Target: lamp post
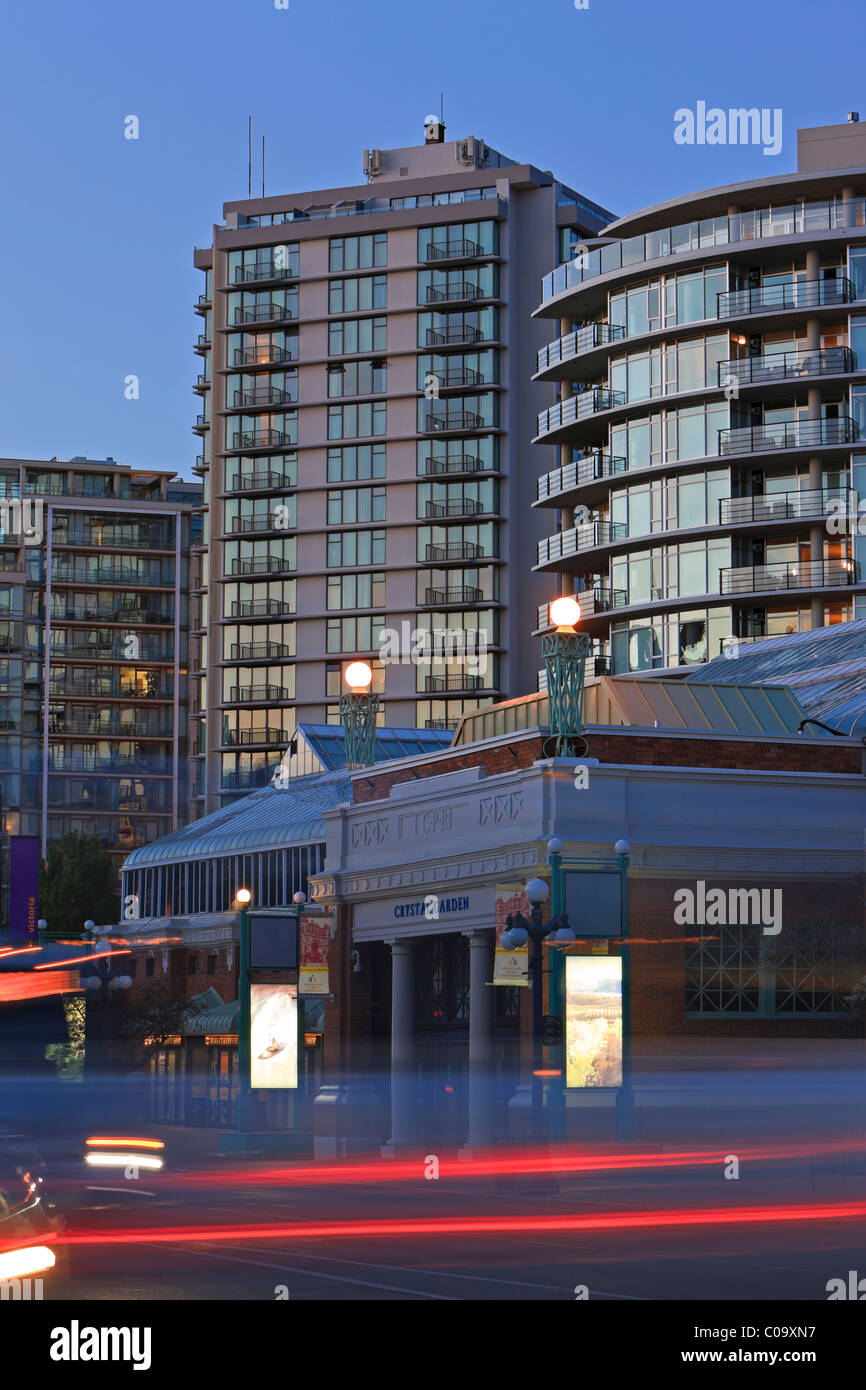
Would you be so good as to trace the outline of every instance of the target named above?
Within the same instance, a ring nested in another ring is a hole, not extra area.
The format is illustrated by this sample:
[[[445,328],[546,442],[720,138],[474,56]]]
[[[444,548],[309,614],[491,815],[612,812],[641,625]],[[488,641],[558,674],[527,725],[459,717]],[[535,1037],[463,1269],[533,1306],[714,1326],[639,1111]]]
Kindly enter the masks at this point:
[[[99,999],[102,1022],[102,1043],[103,1063],[107,1062],[109,1055],[110,1032],[109,1021],[109,1002],[112,994],[118,990],[125,991],[131,988],[132,980],[125,968],[118,965],[111,965],[111,957],[102,957],[84,967],[83,982],[85,988],[94,999]],[[119,955],[128,953],[118,951]]]
[[[298,1118],[308,1119],[307,1055],[305,1044],[305,1002],[298,991],[297,1000],[297,1038],[298,1058],[302,1059],[298,1077],[302,1087],[302,1098],[303,1116]],[[301,954],[301,919],[307,899],[304,891],[298,890],[293,894],[293,903],[295,911],[298,948],[298,976],[300,981],[300,971],[302,963]],[[296,1130],[301,1128],[296,1119],[295,1126]]]
[[[379,696],[371,691],[373,675],[371,667],[365,661],[353,661],[343,673],[350,692],[340,695],[340,715],[345,733],[347,767],[372,767],[375,761],[376,739],[376,723],[379,707]]]
[[[562,596],[549,604],[550,622],[556,625],[556,632],[542,636],[542,653],[545,663],[551,736],[544,742],[543,751],[546,756],[584,756],[588,749],[588,743],[582,732],[585,664],[591,645],[588,635],[576,633],[575,628],[580,619],[580,606],[573,597]]]
[[[634,1136],[634,1096],[632,1088],[631,1027],[631,963],[628,936],[628,902],[627,895],[630,842],[621,838],[614,844],[618,864],[623,876],[623,935],[621,941],[622,979],[622,1084],[616,1098],[616,1121],[617,1139],[630,1141]]]
[[[531,905],[530,920],[521,913],[509,914],[506,919],[507,930],[502,934],[502,943],[508,950],[521,947],[531,940],[530,971],[532,994],[532,1095],[533,1135],[537,1141],[544,1138],[543,1037],[544,1004],[543,997],[543,941],[565,941],[575,939],[564,916],[554,917],[543,924],[543,905],[549,896],[549,890],[545,881],[535,878],[528,882],[524,891]]]
[[[239,888],[235,897],[239,908],[239,1004],[238,1053],[239,1086],[237,1114],[237,1130],[245,1134],[250,1129],[251,1101],[250,1077],[251,1073],[251,1021],[249,980],[250,954],[249,920],[248,911],[253,895],[248,888]]]

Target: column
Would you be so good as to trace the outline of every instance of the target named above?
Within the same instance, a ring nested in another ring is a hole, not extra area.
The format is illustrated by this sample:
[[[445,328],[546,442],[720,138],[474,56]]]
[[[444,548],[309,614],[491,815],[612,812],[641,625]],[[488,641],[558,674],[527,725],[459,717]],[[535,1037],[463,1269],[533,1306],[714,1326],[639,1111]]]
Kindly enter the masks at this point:
[[[415,1086],[414,943],[410,940],[390,940],[392,956],[391,1047],[391,1137],[382,1152],[386,1156],[394,1155],[398,1151],[412,1145],[415,1140]]]
[[[485,1148],[493,1142],[493,1087],[494,1083],[493,1040],[495,993],[492,981],[494,937],[487,931],[466,932],[469,942],[469,981],[470,985],[468,1111],[468,1134],[463,1153],[470,1157],[473,1149]]]

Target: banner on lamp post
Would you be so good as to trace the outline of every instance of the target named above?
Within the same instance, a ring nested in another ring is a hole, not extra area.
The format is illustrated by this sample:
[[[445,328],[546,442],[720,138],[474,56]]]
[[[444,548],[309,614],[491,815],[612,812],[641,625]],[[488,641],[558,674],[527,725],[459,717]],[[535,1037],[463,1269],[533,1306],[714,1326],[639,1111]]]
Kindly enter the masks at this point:
[[[300,960],[298,982],[298,992],[301,996],[329,994],[328,954],[331,931],[331,914],[324,916],[302,916],[300,920]]]
[[[9,905],[10,939],[17,941],[37,942],[38,937],[38,891],[40,844],[38,837],[13,836],[10,840],[10,886]]]
[[[493,985],[529,986],[528,972],[529,954],[528,944],[515,949],[507,949],[501,945],[502,932],[507,930],[506,916],[519,912],[529,917],[530,907],[523,888],[519,886],[496,885],[494,902],[496,938]]]

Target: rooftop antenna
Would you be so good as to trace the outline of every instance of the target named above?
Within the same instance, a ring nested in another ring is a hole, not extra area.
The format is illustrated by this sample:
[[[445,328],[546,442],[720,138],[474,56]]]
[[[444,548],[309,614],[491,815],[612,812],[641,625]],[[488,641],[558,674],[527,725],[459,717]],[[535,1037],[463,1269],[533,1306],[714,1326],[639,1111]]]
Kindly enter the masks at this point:
[[[262,141],[262,197],[265,198],[265,137],[263,134]]]
[[[251,185],[252,177],[251,173],[252,167],[252,118],[250,114],[248,121],[248,127],[249,133],[248,137],[249,151],[248,174],[248,195],[251,199]]]
[[[445,124],[444,119],[444,92],[440,92],[440,122],[443,126]]]

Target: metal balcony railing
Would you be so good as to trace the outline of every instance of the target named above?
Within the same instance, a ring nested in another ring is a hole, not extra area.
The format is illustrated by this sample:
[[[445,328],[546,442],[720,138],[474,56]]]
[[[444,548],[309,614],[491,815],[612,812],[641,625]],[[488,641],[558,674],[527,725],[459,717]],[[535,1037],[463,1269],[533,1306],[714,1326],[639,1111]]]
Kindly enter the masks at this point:
[[[718,294],[717,317],[723,319],[773,311],[814,308],[847,303],[856,299],[856,291],[852,281],[846,277],[839,276],[834,278],[811,281],[793,281],[763,285],[725,292]]]
[[[246,474],[241,473],[234,475],[229,485],[229,491],[246,491],[272,489],[280,490],[297,485],[291,477],[275,470],[265,470]]]
[[[236,325],[253,322],[277,322],[290,321],[296,317],[295,311],[287,306],[272,302],[268,304],[235,308],[234,321]]]
[[[297,277],[298,272],[287,267],[279,266],[272,260],[257,263],[253,265],[238,266],[235,270],[235,283],[239,284],[260,281],[288,279]]]
[[[855,442],[859,435],[858,425],[850,416],[815,420],[799,420],[777,423],[765,422],[751,426],[719,429],[719,453],[724,456],[788,449],[798,449],[849,444]]]
[[[449,731],[453,731],[458,727],[459,719],[426,719],[424,725],[426,729]]]
[[[270,512],[251,516],[236,516],[231,518],[231,533],[265,532],[290,529],[284,526],[278,526],[276,518]]]
[[[426,333],[426,342],[428,346],[449,346],[490,341],[488,337],[482,333],[481,329],[472,325],[462,324],[460,325],[450,325],[442,329],[427,328]]]
[[[620,456],[613,456],[603,451],[596,451],[568,464],[540,476],[537,485],[537,500],[543,501],[605,477],[613,476],[618,473],[627,471],[628,465],[627,458]]]
[[[293,610],[289,604],[279,599],[273,598],[266,599],[244,600],[233,600],[231,607],[231,614],[232,618],[245,617],[256,617],[290,615]]]
[[[293,568],[291,561],[285,557],[269,556],[262,557],[249,557],[233,558],[232,563],[232,575],[261,574],[291,572]]]
[[[486,379],[477,370],[469,368],[454,368],[430,373],[436,380],[440,389],[448,389],[458,387],[476,387],[488,384]]]
[[[455,501],[441,501],[427,500],[426,505],[426,518],[434,518],[472,516],[484,514],[484,504],[478,500],[471,498],[463,498]]]
[[[238,431],[233,433],[232,440],[234,448],[252,448],[261,447],[266,448],[283,447],[291,443],[289,434],[283,431],[271,429],[256,431]]]
[[[230,659],[237,660],[281,659],[290,657],[292,653],[291,649],[287,644],[272,642],[253,642],[251,643],[236,643],[230,645]]]
[[[727,595],[756,592],[839,587],[848,587],[860,581],[860,565],[852,560],[834,559],[832,560],[774,563],[732,567],[720,570],[720,593]]]
[[[574,593],[569,597],[573,597],[578,601],[581,611],[581,622],[627,604],[627,591],[603,586],[596,586],[592,588]],[[549,629],[552,625],[549,618],[549,603],[539,605],[537,612],[538,618],[537,626],[539,630]]]
[[[460,411],[452,413],[431,413],[426,415],[424,428],[426,432],[435,432],[473,430],[484,428],[484,421],[482,415],[469,411]]]
[[[482,589],[471,586],[457,586],[448,588],[425,588],[424,605],[444,607],[454,605],[479,603],[483,601]]]
[[[249,365],[257,365],[275,362],[282,362],[292,360],[290,352],[282,347],[268,345],[254,348],[234,348],[234,366]]]
[[[562,427],[591,417],[595,414],[627,404],[627,392],[601,387],[594,387],[580,392],[538,414],[538,422],[537,435],[543,435]]]
[[[845,374],[855,371],[854,353],[848,348],[840,345],[823,349],[809,349],[803,348],[786,352],[730,360],[718,363],[718,386],[727,387],[733,384],[770,384],[777,381],[832,374]]]
[[[256,744],[267,745],[288,743],[290,735],[284,730],[279,728],[270,728],[229,730],[223,733],[222,742],[223,746],[231,746],[241,744]]]
[[[424,687],[426,692],[433,692],[476,691],[485,688],[484,678],[477,675],[461,675],[435,676],[427,675],[425,679]]]
[[[626,333],[624,326],[601,321],[576,330],[553,341],[537,351],[537,368],[539,372],[597,347],[625,339]]]
[[[842,510],[857,515],[857,493],[846,489],[824,490],[803,490],[797,492],[771,493],[742,497],[722,498],[719,503],[719,517],[721,526],[757,522],[766,522],[790,520],[821,520],[832,510],[838,510],[835,504],[842,503]]]
[[[445,456],[428,455],[423,461],[424,469],[424,475],[429,476],[466,472],[480,471],[484,467],[481,458],[477,456],[462,453]]]
[[[235,686],[230,688],[229,703],[236,704],[260,702],[274,702],[286,701],[291,698],[289,690],[274,684],[263,683],[244,686]]]
[[[485,254],[479,244],[467,239],[455,239],[443,243],[429,242],[424,251],[423,258],[426,262],[453,259],[465,259],[478,258]]]
[[[58,566],[52,570],[52,582],[57,584],[92,585],[104,585],[116,584],[152,587],[174,588],[174,580],[162,579],[159,575],[143,574],[135,570],[122,568],[102,569],[97,573],[90,571],[77,571]]]
[[[628,526],[624,523],[593,522],[586,525],[569,529],[540,540],[537,544],[538,557],[537,564],[543,564],[611,544],[628,537]]]
[[[292,394],[283,388],[275,387],[265,387],[245,390],[234,390],[233,395],[233,407],[258,406],[260,405],[292,403]]]
[[[428,562],[444,562],[456,560],[488,558],[480,545],[473,542],[461,542],[441,545],[435,544],[427,544],[425,548],[425,557]]]
[[[466,301],[488,297],[482,287],[478,284],[466,281],[459,281],[446,286],[427,286],[426,291],[426,300],[428,304]]]

